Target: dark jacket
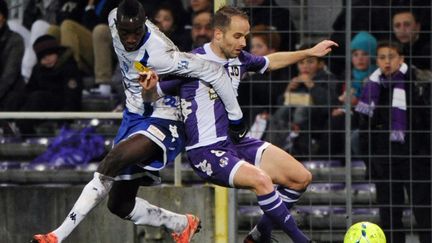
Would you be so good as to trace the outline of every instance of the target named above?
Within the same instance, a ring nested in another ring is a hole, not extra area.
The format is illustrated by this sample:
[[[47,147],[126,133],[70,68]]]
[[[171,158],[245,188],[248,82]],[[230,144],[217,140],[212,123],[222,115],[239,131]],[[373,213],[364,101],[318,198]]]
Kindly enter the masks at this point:
[[[24,53],[24,43],[22,37],[18,34],[10,30],[6,24],[0,31],[0,109],[5,109],[5,104],[8,99],[13,95],[13,91],[20,92],[24,86],[24,82],[21,76],[21,64]]]
[[[432,69],[431,62],[431,45],[430,38],[427,38],[429,34],[430,33],[426,34],[420,34],[420,35],[419,39],[412,44],[410,43],[403,45],[403,53],[405,57],[405,63],[410,66],[413,65],[419,68],[431,70]]]
[[[46,104],[46,106],[52,108],[49,110],[70,111],[78,111],[81,107],[82,85],[82,80],[77,65],[72,56],[72,51],[68,49],[64,49],[59,54],[59,58],[57,63],[54,68],[49,69],[37,64],[33,69],[32,75],[26,87],[26,91],[30,96],[33,92],[42,91],[49,92],[50,96],[50,104]]]
[[[407,119],[407,131],[405,135],[405,143],[392,142],[390,141],[392,98],[393,88],[381,88],[379,103],[377,104],[372,118],[362,114],[356,113],[359,117],[360,127],[360,137],[362,153],[364,155],[384,156],[397,155],[430,155],[431,137],[431,89],[429,82],[418,81],[414,71],[411,68],[407,73],[406,77]]]

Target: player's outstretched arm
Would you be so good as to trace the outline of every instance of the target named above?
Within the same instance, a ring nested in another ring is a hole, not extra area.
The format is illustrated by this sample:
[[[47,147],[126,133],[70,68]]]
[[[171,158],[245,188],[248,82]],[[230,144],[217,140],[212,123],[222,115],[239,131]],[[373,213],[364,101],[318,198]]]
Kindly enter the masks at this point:
[[[270,54],[266,56],[269,60],[269,65],[268,70],[270,71],[275,70],[286,67],[299,61],[305,58],[312,56],[321,57],[327,55],[331,51],[333,47],[338,47],[337,43],[330,40],[324,40],[317,44],[313,47],[308,49],[290,52],[278,52]]]

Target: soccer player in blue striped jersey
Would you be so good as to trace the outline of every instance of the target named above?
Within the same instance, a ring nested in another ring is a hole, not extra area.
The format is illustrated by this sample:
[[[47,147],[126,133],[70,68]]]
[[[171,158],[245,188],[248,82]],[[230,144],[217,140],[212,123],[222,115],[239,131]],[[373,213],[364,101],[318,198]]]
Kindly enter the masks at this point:
[[[264,214],[257,226],[249,233],[244,242],[270,242],[273,225],[277,225],[292,238],[294,242],[307,242],[311,241],[298,228],[288,210],[296,203],[311,181],[312,177],[309,171],[298,161],[286,152],[270,143],[244,136],[244,130],[240,129],[236,137],[226,131],[236,131],[236,124],[230,121],[224,109],[224,102],[220,100],[218,95],[210,85],[200,80],[163,80],[158,83],[159,95],[172,92],[176,86],[181,85],[180,91],[181,107],[185,125],[187,154],[191,164],[196,173],[206,180],[219,185],[228,187],[247,188],[256,193],[258,199],[258,203]],[[225,67],[232,80],[233,89],[237,90],[242,79],[246,73],[251,71],[261,73],[285,67],[310,56],[323,56],[330,52],[332,47],[337,46],[335,42],[326,40],[319,43],[311,49],[293,52],[277,52],[264,57],[253,55],[243,50],[250,27],[247,15],[238,9],[230,6],[225,6],[218,10],[213,19],[214,34],[211,42],[193,51],[200,58],[218,63]],[[277,184],[276,190],[272,184]]]
[[[158,171],[164,168],[167,163],[172,161],[184,148],[184,129],[181,121],[178,98],[174,96],[164,96],[153,102],[148,102],[143,99],[144,94],[139,83],[145,83],[157,77],[155,71],[159,75],[167,74],[198,78],[207,82],[214,88],[225,104],[225,110],[232,122],[239,123],[242,117],[242,113],[239,106],[229,77],[223,67],[215,63],[203,60],[192,54],[179,52],[176,46],[147,19],[142,5],[135,0],[124,0],[109,15],[109,26],[112,34],[113,44],[121,69],[126,97],[126,108],[123,114],[123,120],[114,142],[114,147],[101,162],[91,181],[86,185],[77,201],[63,223],[53,232],[43,235],[35,235],[32,241],[42,243],[57,243],[65,239],[96,205],[100,202],[109,194],[108,207],[111,212],[138,225],[164,226],[173,231],[174,242],[183,243],[188,243],[199,226],[199,219],[192,215],[183,215],[174,213],[155,206],[140,198],[136,198],[138,187],[144,183],[149,184],[159,181]]]

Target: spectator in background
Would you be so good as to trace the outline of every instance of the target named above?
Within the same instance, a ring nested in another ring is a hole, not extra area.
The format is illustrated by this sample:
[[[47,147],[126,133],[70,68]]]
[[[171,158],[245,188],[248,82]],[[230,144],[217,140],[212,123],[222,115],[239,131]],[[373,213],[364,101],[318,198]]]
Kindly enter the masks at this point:
[[[200,12],[204,11],[213,13],[213,0],[189,0],[189,7],[187,10],[187,14],[189,17],[186,23],[186,25],[191,25],[191,22],[194,16],[195,15]]]
[[[296,44],[298,43],[299,39],[294,23],[291,19],[289,10],[278,5],[275,0],[244,0],[246,7],[244,10],[249,14],[251,21],[251,26],[261,25],[265,25],[274,27],[276,31],[283,31],[289,33],[280,33],[281,37],[281,44],[280,49],[286,51],[291,50],[295,50]]]
[[[36,40],[33,46],[38,59],[38,62],[34,68],[31,78],[26,86],[26,90],[22,100],[21,111],[80,111],[81,105],[82,83],[79,71],[70,49],[60,46],[55,38],[49,35],[43,35]],[[33,127],[35,123],[34,121],[25,120],[18,123],[23,136],[34,133]]]
[[[181,24],[182,24],[179,14],[182,14],[176,9],[174,9],[170,1],[164,1],[158,8],[153,18],[153,21],[164,34],[173,41],[176,46],[182,51],[188,50],[190,43],[189,38],[187,38],[187,34],[184,28]]]
[[[367,32],[362,31],[355,35],[351,43],[351,54],[352,72],[351,87],[349,90],[351,97],[351,103],[353,109],[360,98],[363,86],[370,74],[376,70],[375,60],[376,56],[377,41],[372,35]],[[328,156],[343,156],[345,149],[345,118],[346,112],[344,107],[347,90],[344,83],[340,83],[337,88],[339,96],[335,102],[339,107],[332,108],[331,115],[328,126],[329,130],[329,134],[325,134],[320,147],[320,154]],[[352,118],[351,129],[351,146],[353,155],[359,155],[358,127],[358,123],[356,119]]]
[[[330,118],[330,113],[331,107],[336,99],[336,77],[326,69],[326,65],[324,59],[320,57],[309,57],[302,60],[297,63],[299,74],[290,81],[286,89],[285,94],[284,106],[279,108],[272,117],[269,128],[278,132],[272,133],[268,133],[267,140],[287,150],[291,150],[291,154],[298,155],[313,155],[318,153],[319,146],[327,146],[320,143],[321,137],[321,131],[324,130]],[[304,44],[298,50],[304,50],[314,46],[309,44]]]
[[[50,26],[57,23],[57,15],[60,11],[60,1],[48,0],[29,0],[25,6],[24,13],[21,26],[29,30],[30,30],[28,43],[26,43],[24,55],[21,68],[21,73],[23,77],[27,82],[30,77],[33,67],[37,64],[37,59],[32,46],[37,38],[47,33]]]
[[[61,6],[58,18],[58,22],[59,26],[51,26],[47,33],[54,36],[60,40],[61,45],[70,48],[81,72],[86,75],[95,77],[95,85],[92,91],[105,96],[111,95],[111,77],[113,73],[114,57],[112,50],[111,38],[107,21],[108,15],[111,10],[118,5],[119,0],[89,0],[87,1],[65,1]]]
[[[391,32],[392,9],[398,9],[402,7],[409,7],[418,12],[420,22],[424,25],[426,31],[430,31],[431,13],[431,1],[397,0],[375,0],[371,1],[357,0],[352,0],[352,14],[351,23],[352,37],[360,31],[366,31],[370,33],[378,40],[390,40],[392,36]],[[333,23],[333,32],[330,38],[341,44],[340,48],[334,50],[329,67],[334,74],[339,77],[345,73],[345,51],[346,19],[346,1],[342,0],[343,6],[341,11]]]
[[[200,11],[202,12],[198,12],[193,16],[192,21],[191,40],[192,38],[192,48],[188,50],[190,51],[194,49],[200,47],[206,43],[210,42],[213,36],[212,19],[212,12],[206,11]]]
[[[251,132],[258,132],[257,128],[262,131],[256,138],[260,139],[264,132],[269,115],[270,114],[277,109],[278,104],[281,104],[281,97],[289,79],[288,72],[288,68],[285,68],[263,73],[250,73],[248,78],[244,79],[240,84],[239,95],[239,103],[242,107],[244,114],[244,120],[249,124],[254,124],[251,128]],[[272,53],[278,52],[280,49],[281,39],[279,33],[275,32],[270,26],[262,25],[252,27],[250,41],[251,45],[250,52],[255,55],[260,56],[266,56]],[[258,128],[260,123],[261,129]]]
[[[355,109],[359,115],[362,155],[368,155],[365,159],[371,178],[376,183],[377,202],[380,206],[380,225],[383,229],[389,242],[396,243],[405,243],[405,230],[402,220],[403,211],[405,207],[405,189],[409,197],[410,207],[413,211],[417,224],[419,238],[421,243],[432,242],[431,233],[431,170],[430,160],[431,156],[431,112],[430,79],[420,81],[414,68],[405,63],[400,44],[396,42],[383,42],[378,44],[377,51],[377,61],[378,69],[371,74],[368,81],[363,89],[359,102]]]
[[[7,4],[5,0],[0,0],[0,110],[15,110],[18,108],[14,98],[17,94],[21,93],[25,85],[20,73],[21,62],[24,54],[24,43],[22,37],[18,34],[10,30],[7,23],[8,15],[9,13]]]
[[[416,15],[412,10],[408,9],[398,9],[398,11],[393,15],[392,22],[394,34],[397,40],[402,44],[403,48],[403,54],[405,58],[405,62],[409,65],[414,65],[421,69],[427,69],[431,70],[431,44],[430,33],[421,33],[422,25]]]

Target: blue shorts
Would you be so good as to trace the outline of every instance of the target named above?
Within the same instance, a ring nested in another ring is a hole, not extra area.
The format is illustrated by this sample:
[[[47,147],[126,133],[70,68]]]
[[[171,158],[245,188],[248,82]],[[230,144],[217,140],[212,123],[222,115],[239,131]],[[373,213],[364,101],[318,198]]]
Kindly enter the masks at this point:
[[[258,166],[262,156],[263,151],[268,147],[269,143],[259,140],[246,137],[248,138],[243,139],[240,144],[234,145],[228,140],[221,141],[214,144],[190,150],[187,153],[191,166],[198,175],[205,180],[218,185],[228,187],[234,187],[234,177],[239,167],[245,162]]]
[[[183,151],[185,144],[185,139],[184,126],[182,122],[158,118],[149,117],[145,117],[141,115],[129,112],[127,109],[123,112],[123,119],[120,127],[114,141],[114,146],[123,140],[136,134],[142,134],[157,144],[162,149],[161,160],[156,160],[148,164],[136,164],[123,169],[115,179],[118,180],[133,180],[144,176],[151,177],[158,174],[153,172],[163,169],[167,163],[173,162],[179,153]]]

